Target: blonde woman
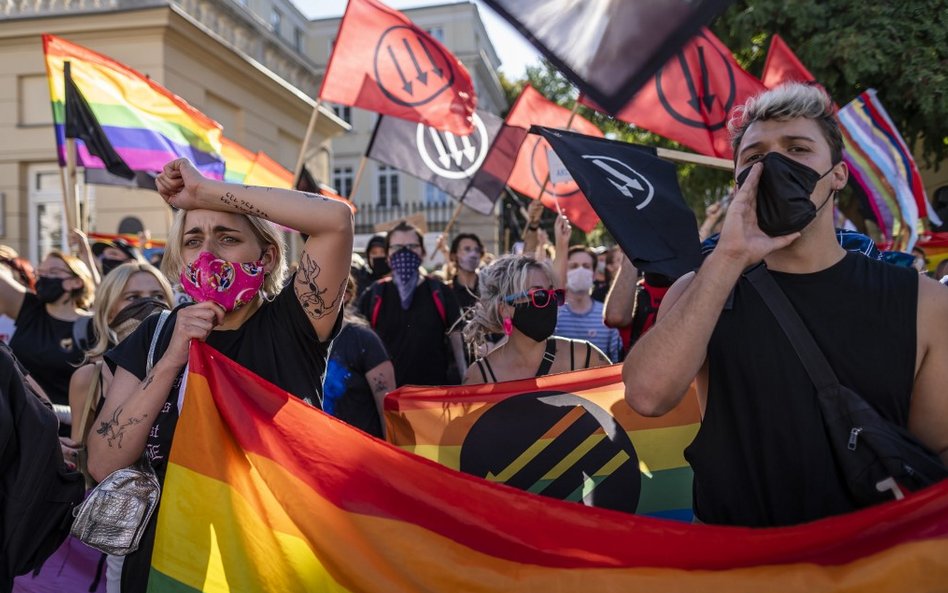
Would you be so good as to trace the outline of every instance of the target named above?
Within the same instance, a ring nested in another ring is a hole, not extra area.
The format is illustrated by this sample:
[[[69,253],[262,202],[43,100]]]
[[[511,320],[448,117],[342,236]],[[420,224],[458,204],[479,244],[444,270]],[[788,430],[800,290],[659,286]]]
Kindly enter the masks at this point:
[[[539,262],[529,257],[520,255],[506,255],[499,258],[480,272],[480,298],[473,310],[473,317],[464,330],[465,339],[480,347],[488,334],[502,332],[507,336],[506,341],[482,358],[475,361],[467,370],[464,384],[478,384],[517,380],[609,364],[607,357],[591,343],[580,340],[570,340],[553,336],[557,320],[557,309],[566,301],[563,289],[554,288],[554,275],[548,262]]]
[[[52,250],[43,260],[37,270],[36,290],[35,294],[8,275],[0,275],[0,313],[16,320],[16,331],[9,342],[13,353],[51,400],[63,427],[60,434],[68,436],[68,426],[71,422],[68,405],[68,387],[71,376],[85,356],[80,343],[87,335],[77,336],[74,327],[76,321],[88,316],[94,297],[94,287],[90,270],[76,257]]]
[[[73,373],[69,387],[69,400],[74,420],[71,438],[79,444],[84,440],[95,414],[95,402],[107,391],[112,379],[112,373],[108,366],[101,364],[104,353],[127,337],[150,314],[162,308],[169,309],[172,301],[172,288],[160,271],[149,264],[135,262],[122,264],[112,269],[104,278],[97,291],[98,297],[94,307],[92,322],[96,341],[85,355],[84,364]],[[79,425],[93,381],[97,386],[97,393],[91,414],[83,427]]]
[[[157,333],[158,315],[148,319],[129,337],[105,356],[117,368],[88,444],[90,474],[99,481],[113,471],[136,462],[144,452],[162,482],[177,421],[177,393],[192,339],[205,342],[226,356],[304,401],[320,405],[321,385],[330,343],[341,323],[340,309],[351,263],[353,223],[348,205],[297,191],[235,185],[204,178],[188,160],[182,159],[168,163],[157,179],[158,191],[169,205],[179,209],[170,230],[162,268],[167,278],[177,280],[196,303],[177,307]],[[156,517],[154,513],[136,552],[125,557],[122,591],[146,590]],[[294,228],[308,236],[294,277],[285,283],[287,266],[282,233],[274,223]],[[157,332],[154,366],[148,369],[149,348]]]

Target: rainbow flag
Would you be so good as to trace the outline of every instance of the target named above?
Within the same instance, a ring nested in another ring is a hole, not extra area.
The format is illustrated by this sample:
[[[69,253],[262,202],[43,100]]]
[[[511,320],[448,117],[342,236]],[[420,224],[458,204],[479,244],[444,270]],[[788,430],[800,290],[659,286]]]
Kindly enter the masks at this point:
[[[224,166],[221,154],[221,125],[209,118],[180,98],[140,73],[110,58],[52,35],[43,34],[43,41],[60,165],[65,164],[65,101],[64,64],[68,61],[71,66],[71,76],[115,150],[133,171],[160,172],[165,163],[176,158],[187,157],[208,177],[223,179]],[[77,165],[98,170],[104,168],[102,160],[91,154],[81,141],[77,141]]]
[[[796,593],[823,591],[942,592],[948,582],[948,482],[904,499],[856,513],[789,528],[749,529],[687,524],[588,507],[537,496],[454,471],[380,441],[327,416],[235,364],[206,345],[193,342],[182,413],[178,423],[162,496],[149,588],[150,593],[207,591],[456,592],[638,591],[667,593],[701,591]]]
[[[223,136],[221,140],[222,146],[221,154],[225,163],[225,167],[224,180],[232,183],[243,183],[256,158],[256,154],[237,143]]]
[[[929,205],[922,180],[911,153],[878,97],[874,89],[869,89],[839,110],[839,120],[843,129],[846,150],[851,159],[847,161],[854,175],[866,191],[878,220],[891,233],[885,237],[900,245],[902,235],[907,232],[909,236],[902,249],[909,251],[918,239],[918,222],[920,217],[927,217],[936,224],[942,223],[934,210]]]
[[[534,493],[603,508],[688,521],[692,520],[692,471],[682,452],[699,431],[700,415],[694,386],[675,410],[657,419],[640,416],[625,404],[620,365],[598,368],[512,382],[456,387],[403,387],[387,395],[384,409],[387,440],[404,449],[454,469]]]

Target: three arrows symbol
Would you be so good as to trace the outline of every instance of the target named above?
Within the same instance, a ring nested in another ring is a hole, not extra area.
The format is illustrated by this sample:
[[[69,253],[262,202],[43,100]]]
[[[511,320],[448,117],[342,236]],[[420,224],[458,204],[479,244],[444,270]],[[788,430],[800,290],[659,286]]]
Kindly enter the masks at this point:
[[[450,132],[444,132],[444,143],[440,134],[436,129],[428,127],[428,130],[433,144],[438,154],[438,159],[442,166],[446,168],[448,167],[452,158],[459,168],[465,157],[468,161],[473,162],[476,154],[476,149],[472,143],[469,135],[460,137],[462,148],[458,149],[457,140],[459,138]]]
[[[701,105],[703,104],[706,112],[710,112],[717,97],[711,91],[707,65],[704,53],[704,47],[699,45],[697,49],[700,69],[700,75],[702,87],[700,95],[692,75],[686,58],[683,52],[678,52],[677,57],[680,65],[691,97],[688,101],[689,106],[698,114],[702,114]]]
[[[402,38],[402,43],[410,59],[412,65],[415,71],[415,80],[422,84],[427,87],[429,70],[423,68],[407,38]],[[413,95],[413,81],[408,79],[393,50],[391,45],[387,45],[387,50],[391,59],[402,82],[402,87],[408,95]],[[422,49],[428,62],[431,72],[441,79],[444,78],[444,70],[438,67],[428,47],[422,38],[416,35],[415,38]]]

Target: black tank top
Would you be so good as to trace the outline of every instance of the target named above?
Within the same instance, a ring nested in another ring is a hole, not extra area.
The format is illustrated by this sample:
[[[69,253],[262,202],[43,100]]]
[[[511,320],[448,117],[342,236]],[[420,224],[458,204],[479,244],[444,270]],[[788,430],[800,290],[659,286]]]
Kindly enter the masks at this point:
[[[731,307],[723,312],[708,346],[709,382],[707,406],[699,433],[684,453],[694,470],[694,513],[704,522],[751,526],[790,525],[855,510],[837,470],[825,433],[813,385],[783,332],[755,289],[743,277],[735,288]],[[889,420],[905,427],[914,380],[916,349],[917,273],[850,252],[837,264],[814,274],[772,273],[808,327],[841,382],[859,394]]]

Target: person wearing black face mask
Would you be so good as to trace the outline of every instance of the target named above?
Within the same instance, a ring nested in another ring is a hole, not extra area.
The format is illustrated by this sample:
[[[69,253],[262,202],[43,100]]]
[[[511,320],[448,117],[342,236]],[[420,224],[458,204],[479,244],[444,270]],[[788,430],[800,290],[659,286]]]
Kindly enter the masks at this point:
[[[144,262],[137,249],[125,240],[120,238],[110,240],[98,241],[92,245],[92,252],[98,259],[99,265],[101,269],[102,276],[108,275],[112,270],[125,263],[133,261]]]
[[[684,453],[694,471],[694,508],[702,522],[760,527],[796,524],[852,511],[858,507],[829,440],[813,383],[771,310],[744,273],[762,262],[804,323],[842,385],[858,394],[887,421],[907,429],[948,464],[948,333],[948,290],[912,271],[843,249],[837,241],[830,198],[847,184],[848,170],[842,159],[842,139],[832,103],[820,88],[790,83],[750,99],[730,122],[739,188],[727,212],[718,242],[697,271],[679,278],[664,297],[655,326],[634,345],[623,366],[627,402],[639,413],[656,417],[674,409],[695,379],[704,416],[698,435]]]
[[[77,328],[88,328],[76,322],[87,317],[94,295],[94,287],[90,272],[82,262],[75,257],[54,251],[45,258],[37,269],[36,293],[28,292],[23,286],[4,275],[0,275],[0,312],[16,320],[17,329],[9,344],[16,356],[53,402],[61,422],[61,434],[68,437],[70,417],[68,403],[68,389],[70,377],[83,358],[83,350],[76,337],[88,338],[90,333],[87,329],[82,336],[77,336]]]
[[[388,264],[385,235],[378,234],[371,237],[366,246],[363,256],[364,263],[356,267],[355,262],[351,271],[357,283],[356,299],[358,299],[369,286],[374,282],[388,276],[391,270]]]
[[[567,339],[553,336],[557,321],[558,308],[565,303],[565,291],[554,288],[553,273],[549,264],[521,255],[505,255],[494,261],[480,273],[481,297],[474,307],[472,318],[464,330],[465,340],[483,347],[487,334],[501,333],[507,336],[504,342],[468,367],[464,384],[476,384],[508,381],[611,364],[609,360],[597,347],[586,341]]]

